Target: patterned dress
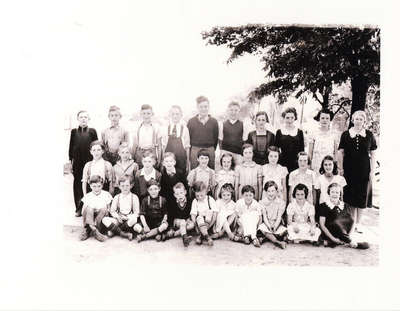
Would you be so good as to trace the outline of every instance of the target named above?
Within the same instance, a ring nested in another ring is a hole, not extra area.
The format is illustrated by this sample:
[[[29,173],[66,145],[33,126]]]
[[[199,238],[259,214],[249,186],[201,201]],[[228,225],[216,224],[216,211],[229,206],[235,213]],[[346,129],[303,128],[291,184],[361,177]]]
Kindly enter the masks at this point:
[[[216,188],[215,197],[218,200],[221,189],[221,187],[226,183],[230,183],[235,187],[236,176],[237,176],[235,171],[233,170],[226,171],[222,169],[222,170],[217,171],[215,179],[216,184]]]
[[[303,206],[300,206],[295,200],[289,204],[287,208],[287,215],[290,220],[291,218],[293,222],[288,226],[288,238],[291,240],[317,241],[319,236],[321,232],[319,228],[315,228],[315,232],[312,236],[310,232],[311,226],[310,220],[315,218],[315,210],[313,205],[306,201]],[[297,234],[294,229],[296,227],[300,230]]]
[[[336,134],[331,130],[323,131],[319,128],[310,134],[309,143],[314,143],[312,158],[311,169],[315,172],[319,172],[323,158],[328,155],[334,157],[334,152],[336,140]]]
[[[283,198],[283,192],[282,179],[285,179],[288,173],[288,171],[286,167],[282,166],[279,164],[275,167],[270,164],[266,164],[262,167],[263,179],[263,189],[265,184],[268,181],[274,181],[278,186],[278,193],[280,198],[285,199],[287,198]],[[265,191],[263,191],[263,196],[261,197],[265,197]],[[284,180],[285,184],[287,182]]]
[[[243,197],[242,196],[241,192],[242,188],[246,185],[250,185],[253,186],[256,192],[256,199],[258,196],[258,178],[262,177],[262,167],[254,162],[253,160],[252,162],[248,163],[249,162],[244,162],[239,166],[236,167],[236,172],[238,177],[239,191],[239,198]]]

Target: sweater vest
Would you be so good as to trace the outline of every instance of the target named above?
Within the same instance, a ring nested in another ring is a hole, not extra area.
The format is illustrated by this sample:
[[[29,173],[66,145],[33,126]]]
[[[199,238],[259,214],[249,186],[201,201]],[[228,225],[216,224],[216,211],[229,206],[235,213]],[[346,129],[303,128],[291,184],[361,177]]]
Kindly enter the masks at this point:
[[[221,149],[232,152],[232,153],[241,154],[242,150],[243,140],[243,122],[239,120],[237,121],[233,124],[228,120],[223,123],[223,139],[221,145]]]

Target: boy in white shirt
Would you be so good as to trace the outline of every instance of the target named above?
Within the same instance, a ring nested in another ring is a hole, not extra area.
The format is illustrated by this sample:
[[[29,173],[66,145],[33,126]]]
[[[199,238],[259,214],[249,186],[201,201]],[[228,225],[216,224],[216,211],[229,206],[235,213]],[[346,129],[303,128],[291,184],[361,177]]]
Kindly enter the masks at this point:
[[[91,234],[100,242],[104,242],[107,238],[100,232],[101,228],[102,220],[107,214],[112,200],[112,196],[106,191],[102,190],[103,184],[103,180],[101,176],[95,175],[90,178],[89,183],[90,187],[92,191],[87,194],[82,198],[83,206],[82,210],[83,222],[84,231],[82,233],[80,237],[81,242],[88,239]]]
[[[141,234],[142,228],[138,222],[138,220],[140,209],[139,200],[137,196],[130,192],[131,186],[131,179],[129,175],[125,175],[119,178],[118,183],[121,193],[116,195],[113,200],[110,211],[110,217],[105,217],[102,221],[107,229],[107,236],[112,237],[115,233],[131,241],[133,238],[132,230]]]
[[[102,158],[104,151],[104,146],[101,141],[97,140],[90,143],[90,152],[93,158],[93,160],[86,163],[83,170],[82,183],[82,189],[84,196],[88,191],[88,182],[92,176],[98,175],[102,178],[104,182],[103,189],[110,192],[112,195],[114,190],[112,181],[113,179],[113,171],[112,164]]]
[[[211,196],[207,195],[207,187],[203,181],[193,183],[193,190],[195,194],[195,198],[192,202],[191,210],[190,215],[191,215],[191,219],[195,224],[197,229],[200,233],[200,236],[196,240],[196,244],[201,245],[203,241],[206,241],[209,246],[213,246],[213,242],[211,238],[208,233],[208,231],[214,224],[216,220],[217,211],[216,202]]]
[[[140,168],[142,168],[142,158],[143,154],[147,151],[153,153],[155,157],[156,161],[155,166],[158,167],[160,163],[161,159],[160,154],[160,149],[161,143],[160,138],[159,129],[156,125],[152,123],[153,111],[150,105],[144,104],[141,108],[140,115],[143,121],[140,124],[133,135],[132,144],[132,152],[133,158]]]

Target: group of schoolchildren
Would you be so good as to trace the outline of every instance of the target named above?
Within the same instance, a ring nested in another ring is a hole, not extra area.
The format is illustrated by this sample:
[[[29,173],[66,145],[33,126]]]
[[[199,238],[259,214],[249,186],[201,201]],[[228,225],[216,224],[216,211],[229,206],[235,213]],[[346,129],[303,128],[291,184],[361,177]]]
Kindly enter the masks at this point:
[[[154,238],[159,242],[180,236],[185,247],[189,245],[194,235],[196,244],[213,245],[213,241],[226,235],[232,241],[259,246],[266,240],[285,250],[288,242],[297,243],[309,242],[313,244],[334,247],[338,245],[347,245],[354,248],[364,249],[369,247],[366,242],[356,243],[350,237],[354,220],[349,206],[342,201],[343,188],[346,184],[345,178],[339,175],[336,162],[331,155],[324,156],[316,172],[309,168],[309,155],[303,151],[295,153],[297,168],[289,171],[280,159],[283,148],[276,146],[277,136],[265,128],[269,118],[265,112],[256,113],[256,131],[249,131],[242,121],[238,120],[240,105],[234,101],[228,105],[228,119],[220,124],[208,114],[209,104],[207,97],[200,96],[197,100],[198,114],[186,123],[182,121],[182,109],[178,106],[171,106],[169,124],[162,130],[152,122],[153,112],[151,105],[143,105],[140,112],[142,120],[133,133],[131,140],[128,132],[119,125],[121,114],[119,107],[111,106],[109,112],[111,126],[103,131],[99,141],[95,129],[88,128],[89,114],[85,111],[80,111],[77,116],[80,127],[71,131],[69,155],[74,177],[74,194],[77,217],[83,217],[83,231],[79,239],[86,240],[91,236],[102,242],[115,235],[139,242]],[[218,144],[220,148],[220,156],[215,162],[215,150]],[[290,107],[284,116],[293,112]]]

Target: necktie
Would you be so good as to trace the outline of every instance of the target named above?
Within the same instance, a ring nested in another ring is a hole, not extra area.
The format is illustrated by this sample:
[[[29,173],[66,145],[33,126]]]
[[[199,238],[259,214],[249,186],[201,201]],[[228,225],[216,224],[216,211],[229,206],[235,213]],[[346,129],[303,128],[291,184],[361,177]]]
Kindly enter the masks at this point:
[[[172,136],[175,137],[177,137],[177,132],[176,125],[174,125],[172,132]]]

